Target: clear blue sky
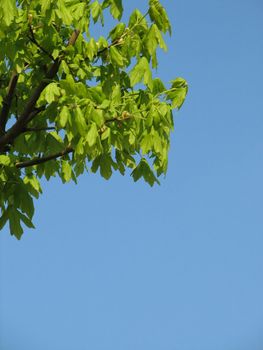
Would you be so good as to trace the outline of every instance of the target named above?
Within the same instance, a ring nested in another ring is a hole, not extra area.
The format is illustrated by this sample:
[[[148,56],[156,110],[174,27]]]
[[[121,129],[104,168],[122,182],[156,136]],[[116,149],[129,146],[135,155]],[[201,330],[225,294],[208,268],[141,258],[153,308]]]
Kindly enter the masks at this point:
[[[133,183],[130,177],[115,176],[108,182],[89,174],[83,175],[77,187],[73,184],[63,185],[56,181],[43,185],[44,195],[36,202],[35,231],[28,231],[20,242],[9,236],[6,229],[0,235],[0,350],[236,350],[261,350],[263,345],[263,114],[262,86],[263,82],[263,0],[162,0],[169,12],[174,29],[168,54],[161,54],[159,74],[166,82],[178,76],[184,76],[189,82],[190,90],[186,103],[179,113],[175,113],[175,130],[173,134],[168,175],[160,187],[150,188],[144,183]],[[123,1],[128,10],[145,7],[146,0]]]

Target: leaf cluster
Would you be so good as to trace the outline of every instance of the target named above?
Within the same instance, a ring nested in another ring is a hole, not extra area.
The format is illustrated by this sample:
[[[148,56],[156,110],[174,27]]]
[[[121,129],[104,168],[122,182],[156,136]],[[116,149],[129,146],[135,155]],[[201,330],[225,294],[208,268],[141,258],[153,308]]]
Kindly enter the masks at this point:
[[[86,171],[100,174],[104,179],[109,179],[115,170],[124,175],[128,168],[135,182],[141,178],[152,186],[159,182],[158,178],[167,171],[168,153],[173,122],[172,109],[181,107],[187,94],[187,82],[181,78],[174,79],[168,89],[159,78],[153,78],[152,69],[158,67],[157,48],[167,50],[163,35],[172,30],[166,11],[158,0],[150,0],[147,13],[143,14],[135,8],[127,23],[122,22],[123,5],[121,0],[88,1],[90,0],[1,0],[0,5],[0,207],[0,229],[9,222],[10,232],[19,239],[24,231],[22,225],[33,228],[32,218],[34,213],[33,198],[37,198],[42,191],[40,181],[44,176],[47,180],[58,175],[64,183],[72,180],[76,182],[79,175]],[[104,25],[104,13],[108,9],[117,23],[106,37],[102,36],[97,39],[90,35],[90,25]]]

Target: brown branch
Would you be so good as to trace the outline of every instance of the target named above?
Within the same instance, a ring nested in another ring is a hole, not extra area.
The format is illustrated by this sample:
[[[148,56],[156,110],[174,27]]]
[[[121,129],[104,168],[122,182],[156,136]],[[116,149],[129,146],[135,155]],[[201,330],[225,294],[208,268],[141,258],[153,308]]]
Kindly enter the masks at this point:
[[[11,142],[21,133],[28,121],[28,119],[31,114],[32,113],[36,103],[45,87],[49,84],[48,80],[54,78],[58,70],[60,63],[60,62],[57,58],[47,73],[45,79],[41,81],[37,87],[33,92],[26,105],[24,110],[21,115],[13,126],[9,129],[5,135],[0,138],[0,150],[3,145],[4,145]]]
[[[80,33],[80,30],[76,29],[72,34],[69,40],[68,45],[69,46],[73,45],[74,46],[77,39]]]
[[[25,132],[36,132],[43,131],[56,130],[56,128],[54,127],[37,127],[35,128],[26,128],[22,131]]]
[[[52,160],[62,157],[70,153],[74,152],[73,148],[71,147],[67,147],[66,149],[60,152],[44,157],[39,157],[28,161],[20,162],[16,163],[16,167],[19,168],[24,168],[32,166],[41,164],[46,162]]]
[[[12,101],[17,83],[18,79],[18,73],[14,71],[11,76],[7,91],[7,94],[3,101],[2,106],[2,110],[0,116],[0,135],[5,133],[5,129],[8,118],[9,111],[12,103]]]
[[[16,122],[6,133],[6,134],[0,137],[0,151],[7,144],[13,141],[23,130],[31,118],[30,117],[40,96],[40,95],[45,88],[50,83],[52,79],[54,79],[58,71],[60,64],[62,60],[62,57],[56,59],[46,74],[44,78],[35,89],[32,94],[27,103],[21,115]],[[75,29],[69,40],[68,45],[74,45],[79,35],[80,31]]]

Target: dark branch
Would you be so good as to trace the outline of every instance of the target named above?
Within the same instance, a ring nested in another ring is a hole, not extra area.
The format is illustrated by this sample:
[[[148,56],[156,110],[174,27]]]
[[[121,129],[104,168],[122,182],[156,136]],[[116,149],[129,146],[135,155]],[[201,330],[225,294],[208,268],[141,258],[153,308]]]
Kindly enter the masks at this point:
[[[35,128],[26,128],[22,131],[25,132],[36,132],[43,131],[56,130],[56,128],[54,127],[41,127],[37,128],[37,127]]]
[[[44,53],[53,61],[54,61],[54,59],[52,55],[44,48],[39,44],[35,37],[34,32],[31,25],[30,24],[29,28],[31,36],[27,36],[29,40],[33,43]]]
[[[11,142],[22,132],[28,121],[32,119],[32,112],[34,112],[34,108],[37,101],[41,93],[48,84],[49,84],[48,79],[50,79],[54,78],[58,70],[60,64],[59,60],[56,60],[47,73],[45,79],[41,81],[37,87],[33,92],[26,105],[24,110],[21,115],[13,126],[9,129],[5,135],[0,138],[0,150],[2,146]],[[34,117],[37,114],[33,113]]]
[[[64,156],[75,151],[73,149],[72,147],[67,147],[66,149],[60,152],[44,157],[39,157],[28,161],[20,162],[16,163],[16,167],[19,168],[24,168],[40,164],[44,163],[48,161],[56,159]]]
[[[40,95],[45,88],[55,77],[58,71],[62,58],[62,57],[56,59],[48,71],[45,76],[33,92],[26,105],[21,115],[13,126],[8,130],[6,134],[0,137],[0,151],[7,144],[11,143],[23,130],[26,126],[29,121],[33,119],[32,114],[34,110],[36,103],[40,96]],[[69,40],[68,45],[74,45],[79,35],[80,31],[75,29]]]
[[[8,116],[12,102],[12,101],[17,83],[18,79],[18,73],[14,72],[13,72],[8,86],[7,93],[7,94],[3,101],[1,114],[0,115],[0,135],[5,133],[5,129],[8,118]]]

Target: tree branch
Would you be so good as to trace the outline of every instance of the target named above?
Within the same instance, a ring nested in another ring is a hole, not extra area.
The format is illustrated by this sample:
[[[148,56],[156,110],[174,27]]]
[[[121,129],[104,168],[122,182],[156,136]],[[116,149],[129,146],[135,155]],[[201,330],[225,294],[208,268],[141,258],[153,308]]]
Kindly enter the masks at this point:
[[[17,83],[18,79],[18,73],[14,71],[11,76],[7,91],[7,94],[3,101],[2,105],[2,110],[0,116],[0,135],[5,133],[5,129],[8,118],[9,111],[12,103],[12,101]]]
[[[36,132],[43,131],[56,130],[56,128],[54,127],[37,127],[39,128],[35,127],[37,128],[26,128],[22,131],[25,132]]]
[[[44,48],[39,44],[35,37],[34,32],[31,25],[29,25],[29,28],[31,36],[29,35],[27,36],[29,40],[33,43],[44,53],[53,61],[54,61],[54,59],[52,55]]]
[[[121,45],[123,44],[122,39],[122,37],[121,37],[117,39],[116,39],[106,47],[105,47],[97,52],[97,55],[95,57],[97,56],[98,59],[100,55],[111,48],[111,47]]]
[[[6,133],[6,134],[0,137],[0,152],[6,144],[8,144],[13,141],[23,130],[27,124],[29,120],[33,120],[30,116],[34,109],[37,101],[39,99],[40,95],[45,88],[56,75],[58,71],[62,59],[61,57],[56,59],[46,74],[44,78],[35,89],[32,94],[27,103],[21,115],[16,122]],[[74,30],[69,40],[68,45],[74,45],[80,33],[80,30]]]
[[[16,167],[19,168],[24,168],[40,164],[44,163],[48,161],[56,159],[64,156],[75,151],[74,150],[72,147],[67,147],[66,149],[60,152],[44,157],[39,157],[28,161],[20,162],[16,163]]]
[[[69,46],[73,45],[74,46],[77,39],[80,33],[80,30],[76,29],[75,29],[72,34],[69,40],[68,45]]]
[[[103,53],[108,50],[112,47],[115,46],[122,45],[123,43],[124,38],[130,33],[132,33],[133,29],[141,23],[149,13],[149,11],[147,11],[140,19],[138,22],[134,24],[131,28],[127,27],[127,31],[124,32],[120,37],[116,39],[110,44],[106,47],[102,49],[97,52],[97,56],[101,55]]]

